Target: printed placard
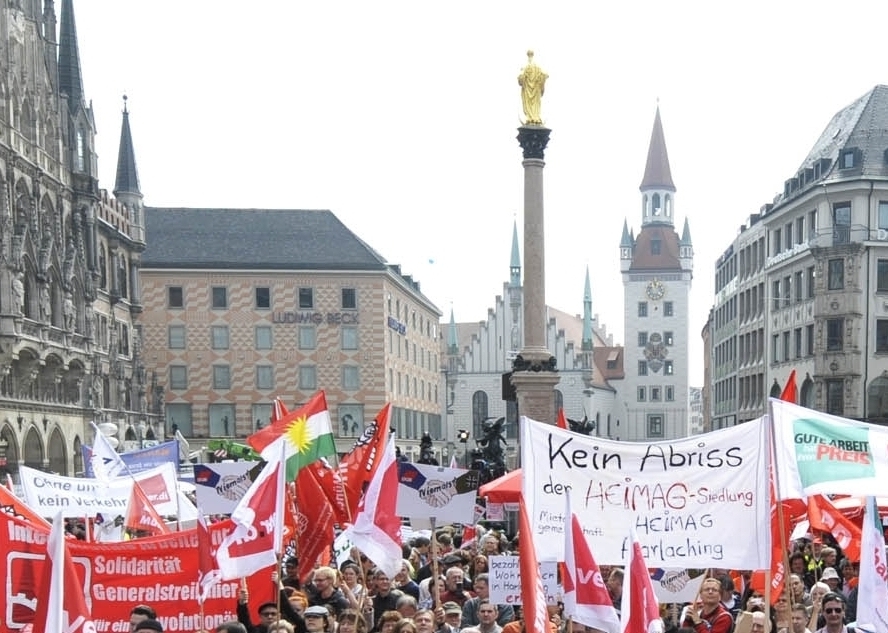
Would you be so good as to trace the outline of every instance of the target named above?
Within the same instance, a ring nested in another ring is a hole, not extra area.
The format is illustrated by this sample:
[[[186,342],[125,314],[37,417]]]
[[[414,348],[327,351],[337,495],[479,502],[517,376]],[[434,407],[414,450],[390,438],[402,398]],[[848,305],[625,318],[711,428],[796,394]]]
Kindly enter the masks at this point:
[[[505,555],[488,557],[490,601],[495,604],[503,604],[518,605],[522,604],[521,591],[521,580],[518,556]],[[544,592],[546,596],[547,604],[554,605],[562,600],[562,587],[558,584],[557,569],[557,563],[553,561],[542,561],[539,565]]]

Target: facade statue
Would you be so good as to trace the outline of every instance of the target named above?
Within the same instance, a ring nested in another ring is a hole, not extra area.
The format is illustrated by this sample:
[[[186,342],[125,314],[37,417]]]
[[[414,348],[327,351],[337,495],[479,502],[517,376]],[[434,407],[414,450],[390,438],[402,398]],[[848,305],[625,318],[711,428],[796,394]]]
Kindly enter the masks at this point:
[[[39,284],[38,294],[40,314],[40,318],[43,323],[52,325],[52,314],[50,293],[48,286],[44,284]]]
[[[66,330],[73,332],[76,324],[76,311],[72,295],[70,291],[66,293],[63,305],[64,326]]]
[[[533,60],[534,55],[533,51],[527,51],[528,63],[518,77],[518,82],[521,88],[522,105],[525,117],[525,125],[542,125],[541,112],[541,99],[544,93],[545,85],[548,76]]]
[[[12,284],[12,300],[14,312],[18,314],[24,314],[24,308],[25,292],[23,280],[25,274],[21,271],[14,273]]]

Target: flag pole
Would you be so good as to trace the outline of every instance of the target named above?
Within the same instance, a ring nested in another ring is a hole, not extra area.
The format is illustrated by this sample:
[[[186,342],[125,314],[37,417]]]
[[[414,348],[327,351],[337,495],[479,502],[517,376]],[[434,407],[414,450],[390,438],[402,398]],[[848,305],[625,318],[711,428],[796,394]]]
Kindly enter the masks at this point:
[[[275,537],[276,541],[275,546],[277,566],[275,571],[274,578],[276,578],[275,587],[275,601],[279,614],[281,606],[280,587],[282,583],[280,576],[282,572],[283,526],[283,516],[285,504],[286,488],[286,442],[280,441],[279,471],[275,499],[276,506],[275,513]],[[301,462],[296,464],[301,467]],[[297,452],[297,460],[299,459]]]
[[[435,583],[434,590],[432,591],[433,603],[433,609],[436,610],[441,606],[440,597],[440,593],[437,586],[440,581],[439,574],[436,529],[436,516],[430,517],[431,541],[432,567],[432,572]]]

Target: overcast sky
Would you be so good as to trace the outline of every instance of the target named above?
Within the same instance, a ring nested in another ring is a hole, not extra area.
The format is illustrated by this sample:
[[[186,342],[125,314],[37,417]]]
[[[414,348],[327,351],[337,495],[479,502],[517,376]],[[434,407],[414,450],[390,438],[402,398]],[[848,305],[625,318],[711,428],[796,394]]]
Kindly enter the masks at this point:
[[[542,117],[552,131],[545,167],[547,304],[581,315],[585,269],[591,267],[593,310],[619,343],[623,343],[623,306],[618,247],[624,217],[637,232],[641,217],[640,185],[655,108],[659,101],[675,185],[677,229],[688,217],[696,253],[691,322],[692,384],[703,385],[701,331],[713,301],[713,263],[730,244],[742,222],[781,191],[834,113],[876,85],[888,81],[884,28],[888,2],[706,2],[418,1],[176,0],[74,0],[85,91],[93,103],[98,133],[100,186],[113,190],[123,94],[127,94],[142,191],[149,206],[292,208],[329,209],[388,260],[414,276],[448,321],[452,306],[458,321],[482,321],[507,280],[513,220],[522,236],[522,155],[514,135],[522,117],[517,79],[529,48],[548,75]]]

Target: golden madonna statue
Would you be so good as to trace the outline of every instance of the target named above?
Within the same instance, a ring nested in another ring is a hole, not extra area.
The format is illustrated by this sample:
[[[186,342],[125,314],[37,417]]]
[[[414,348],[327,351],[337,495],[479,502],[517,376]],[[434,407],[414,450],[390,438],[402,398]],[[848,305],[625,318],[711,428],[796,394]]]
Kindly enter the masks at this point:
[[[544,94],[545,84],[548,75],[538,66],[533,62],[534,52],[530,49],[527,53],[528,63],[518,77],[518,82],[521,87],[522,104],[525,117],[525,125],[543,125],[540,112],[542,94]]]

